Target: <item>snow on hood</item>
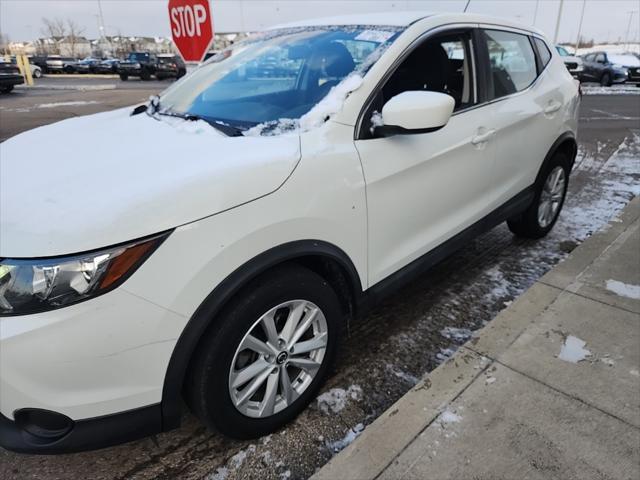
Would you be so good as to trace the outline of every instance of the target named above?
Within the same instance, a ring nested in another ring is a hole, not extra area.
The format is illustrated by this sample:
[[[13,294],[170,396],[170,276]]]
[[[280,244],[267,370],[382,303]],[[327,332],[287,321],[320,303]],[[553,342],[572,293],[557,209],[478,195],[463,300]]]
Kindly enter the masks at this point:
[[[70,119],[18,135],[0,145],[0,257],[31,257],[65,255],[103,247],[149,235],[212,215],[271,193],[280,187],[300,160],[299,135],[290,134],[273,137],[227,137],[204,122],[193,122],[176,119],[155,119],[145,114],[130,116],[131,108]]]

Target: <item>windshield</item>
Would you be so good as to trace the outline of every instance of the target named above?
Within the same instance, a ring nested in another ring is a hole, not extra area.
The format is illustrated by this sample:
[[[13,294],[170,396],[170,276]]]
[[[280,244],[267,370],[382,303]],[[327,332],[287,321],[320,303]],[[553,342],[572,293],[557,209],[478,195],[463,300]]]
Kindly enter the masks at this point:
[[[133,61],[145,61],[149,59],[149,53],[144,53],[134,52],[129,54],[128,59],[128,60]]]
[[[325,27],[276,30],[234,46],[214,56],[194,72],[168,89],[160,98],[160,112],[196,116],[210,122],[222,122],[242,130],[261,124],[286,120],[290,127],[295,127],[295,121],[308,112],[346,77],[355,74],[363,75],[400,32],[399,27]]]
[[[556,46],[556,50],[557,50],[560,56],[570,56],[566,49],[560,46]]]

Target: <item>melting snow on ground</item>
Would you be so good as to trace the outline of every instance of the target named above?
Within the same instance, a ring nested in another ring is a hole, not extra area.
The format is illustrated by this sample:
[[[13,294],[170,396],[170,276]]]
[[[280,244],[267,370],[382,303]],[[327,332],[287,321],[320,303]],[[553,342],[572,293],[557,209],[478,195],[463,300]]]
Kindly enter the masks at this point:
[[[472,330],[465,328],[459,328],[447,326],[440,332],[442,336],[448,339],[453,340],[459,343],[463,343],[469,339],[473,334]]]
[[[606,281],[606,289],[612,292],[619,296],[625,297],[633,299],[640,299],[640,285],[627,284],[619,281],[610,279]]]
[[[364,429],[364,424],[360,423],[353,427],[349,429],[346,434],[342,439],[332,442],[328,442],[327,446],[332,452],[336,453],[347,447],[350,444],[361,434]]]
[[[226,465],[218,468],[214,474],[208,476],[206,480],[225,480],[231,471],[234,471],[239,469],[249,454],[254,453],[256,449],[255,445],[251,444],[245,449],[240,451],[236,454],[230,458]]]
[[[584,360],[591,355],[591,352],[585,348],[586,342],[570,334],[565,340],[560,352],[558,358],[564,361],[572,363],[577,363]]]
[[[317,397],[317,404],[319,409],[326,414],[329,414],[329,412],[338,413],[345,408],[349,400],[360,400],[362,397],[362,390],[360,386],[356,385],[352,385],[346,390],[339,388],[334,388],[324,393]]]

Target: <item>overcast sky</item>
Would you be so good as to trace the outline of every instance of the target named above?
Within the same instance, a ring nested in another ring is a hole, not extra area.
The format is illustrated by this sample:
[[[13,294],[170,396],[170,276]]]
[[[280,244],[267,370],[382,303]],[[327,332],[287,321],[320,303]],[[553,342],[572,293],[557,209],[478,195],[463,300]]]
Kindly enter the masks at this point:
[[[366,11],[395,10],[462,11],[467,0],[211,0],[215,31],[223,33],[243,30],[254,31],[275,24],[306,18]],[[28,40],[41,36],[42,18],[71,18],[85,28],[85,36],[93,38],[98,36],[98,26],[99,0],[0,0],[0,31],[14,41]],[[107,35],[170,36],[169,24],[166,0],[100,0]],[[598,41],[625,41],[631,11],[635,11],[631,24],[631,39],[636,41],[640,38],[639,21],[640,0],[587,0],[582,32],[585,38],[594,38]],[[535,25],[552,37],[554,32],[560,0],[471,0],[469,11],[507,17],[532,25],[537,2],[538,8]],[[575,42],[583,0],[565,0],[560,31],[559,41]]]

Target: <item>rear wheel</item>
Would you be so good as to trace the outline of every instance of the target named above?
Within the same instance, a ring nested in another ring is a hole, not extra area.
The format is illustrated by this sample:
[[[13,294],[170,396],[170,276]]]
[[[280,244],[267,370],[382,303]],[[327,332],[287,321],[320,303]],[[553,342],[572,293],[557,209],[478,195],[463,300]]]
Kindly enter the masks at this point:
[[[565,200],[568,185],[569,167],[568,158],[563,154],[555,154],[551,162],[546,166],[540,183],[536,188],[534,199],[531,205],[520,215],[508,220],[508,227],[515,234],[522,237],[536,239],[546,236],[553,227],[557,220]]]
[[[122,81],[127,81],[128,79],[128,75],[124,74],[120,74],[119,76]]]
[[[40,69],[35,69],[33,75],[34,78],[40,78],[42,77],[42,73]]]
[[[0,93],[10,93],[14,88],[14,86],[13,85],[9,85],[11,86],[0,87]]]
[[[611,76],[609,72],[605,72],[602,76],[600,82],[601,86],[603,86],[610,87],[612,84]]]
[[[151,74],[150,72],[146,70],[142,70],[140,74],[140,76],[141,80],[146,81],[150,80],[151,78]]]
[[[191,409],[208,427],[231,437],[243,439],[259,437],[278,429],[297,416],[315,396],[328,373],[334,359],[343,317],[337,295],[324,279],[306,268],[292,265],[282,267],[250,283],[225,310],[203,339],[192,362],[186,384],[186,398]]]

